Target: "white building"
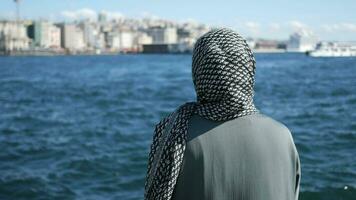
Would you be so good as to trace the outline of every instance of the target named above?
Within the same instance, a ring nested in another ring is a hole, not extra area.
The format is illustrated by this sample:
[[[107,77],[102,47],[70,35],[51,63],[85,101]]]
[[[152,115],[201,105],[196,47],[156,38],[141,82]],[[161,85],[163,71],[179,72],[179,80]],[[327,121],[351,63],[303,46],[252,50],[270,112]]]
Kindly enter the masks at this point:
[[[47,21],[37,21],[32,25],[31,34],[33,37],[33,42],[35,46],[43,48],[60,48],[61,44],[61,33],[60,28]]]
[[[55,26],[51,26],[49,29],[49,45],[50,43],[49,47],[54,48],[60,48],[61,46],[61,32],[60,28]]]
[[[149,29],[149,34],[152,38],[153,42],[153,44],[172,44],[177,43],[178,38],[177,35],[177,28],[173,27],[153,27]]]
[[[94,50],[92,49],[100,50],[104,49],[106,45],[105,36],[106,33],[102,31],[101,27],[103,26],[89,20],[87,20],[80,23],[79,26],[83,32],[83,39],[86,47],[89,49]]]
[[[150,36],[146,33],[142,32],[138,32],[135,38],[135,39],[134,43],[137,51],[142,51],[143,49],[143,45],[152,44],[153,42],[153,40],[151,36]]]
[[[95,48],[98,49],[104,49],[105,47],[105,43],[106,45],[105,40],[105,34],[100,32],[99,32],[97,36],[96,34],[95,44]]]
[[[121,46],[121,42],[120,35],[119,33],[110,33],[112,34],[108,35],[107,44],[108,48],[111,48],[113,50],[120,50]]]
[[[121,31],[120,33],[121,49],[122,50],[127,51],[125,50],[129,50],[133,48],[134,48],[134,33],[131,31]]]
[[[6,51],[21,50],[25,50],[29,48],[29,43],[30,41],[26,33],[26,28],[24,24],[11,21],[0,21],[0,51]]]
[[[86,46],[84,40],[84,36],[83,32],[80,28],[73,24],[62,24],[61,27],[61,46],[64,48],[71,50],[83,50]]]
[[[302,32],[298,32],[294,33],[291,35],[287,44],[287,51],[292,52],[303,52],[310,51],[314,49],[317,43],[317,39],[313,33],[306,31],[300,31]]]
[[[140,33],[138,33],[136,42],[137,45],[152,44],[153,42],[153,38],[147,34],[142,32]]]
[[[87,47],[91,48],[95,48],[97,47],[97,43],[99,35],[99,33],[98,29],[96,25],[89,21],[84,21],[84,22],[80,24],[81,29],[82,27],[83,33],[83,37],[84,43],[85,43]]]
[[[107,46],[112,49],[116,50],[125,51],[132,51],[135,47],[135,33],[129,30],[120,30],[119,32],[115,32],[108,35]]]

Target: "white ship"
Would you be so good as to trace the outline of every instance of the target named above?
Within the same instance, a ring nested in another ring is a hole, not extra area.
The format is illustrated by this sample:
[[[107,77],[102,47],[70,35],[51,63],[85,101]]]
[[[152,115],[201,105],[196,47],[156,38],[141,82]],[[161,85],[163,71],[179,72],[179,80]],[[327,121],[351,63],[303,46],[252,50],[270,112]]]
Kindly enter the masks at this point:
[[[315,50],[307,52],[307,54],[313,57],[347,57],[356,56],[356,43],[345,43],[325,42],[321,42],[323,43],[319,43],[316,47]]]

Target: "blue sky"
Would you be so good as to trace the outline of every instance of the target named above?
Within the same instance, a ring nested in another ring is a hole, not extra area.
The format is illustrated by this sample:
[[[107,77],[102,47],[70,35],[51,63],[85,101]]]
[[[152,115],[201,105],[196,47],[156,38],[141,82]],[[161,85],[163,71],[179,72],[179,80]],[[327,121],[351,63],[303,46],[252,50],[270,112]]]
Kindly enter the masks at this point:
[[[238,0],[221,0],[217,1],[201,0],[101,0],[21,0],[21,14],[22,18],[35,19],[50,19],[55,21],[62,20],[69,21],[77,18],[92,17],[94,13],[104,11],[115,17],[119,16],[130,17],[134,17],[153,16],[161,18],[182,21],[195,21],[215,26],[227,26],[232,28],[247,36],[275,39],[287,39],[290,33],[294,31],[304,30],[313,33],[322,40],[329,40],[356,41],[356,0],[340,0],[336,1],[328,0],[297,0],[289,1],[277,0],[261,1],[253,0],[244,1]],[[15,17],[15,6],[12,0],[0,0],[0,18],[7,19]]]

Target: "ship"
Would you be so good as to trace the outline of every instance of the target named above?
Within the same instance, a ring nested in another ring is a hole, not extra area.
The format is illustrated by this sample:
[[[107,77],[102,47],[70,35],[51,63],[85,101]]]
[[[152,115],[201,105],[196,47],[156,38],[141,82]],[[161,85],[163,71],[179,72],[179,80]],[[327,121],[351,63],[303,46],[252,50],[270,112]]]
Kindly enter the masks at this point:
[[[318,43],[315,49],[307,52],[307,55],[314,57],[355,57],[356,55],[356,43],[351,43],[331,42],[320,42],[322,43]]]

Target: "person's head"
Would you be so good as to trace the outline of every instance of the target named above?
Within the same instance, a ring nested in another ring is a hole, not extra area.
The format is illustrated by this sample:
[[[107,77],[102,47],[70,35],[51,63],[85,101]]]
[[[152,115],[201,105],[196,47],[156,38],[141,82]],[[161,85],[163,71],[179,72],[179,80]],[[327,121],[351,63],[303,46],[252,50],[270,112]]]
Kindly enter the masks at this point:
[[[253,105],[253,92],[255,68],[255,60],[251,50],[244,39],[237,33],[229,29],[224,28],[222,29],[215,29],[210,31],[199,38],[196,43],[193,51],[192,70],[193,81],[197,96],[198,103],[203,104],[222,104],[227,109],[233,109],[242,110],[252,105]]]

